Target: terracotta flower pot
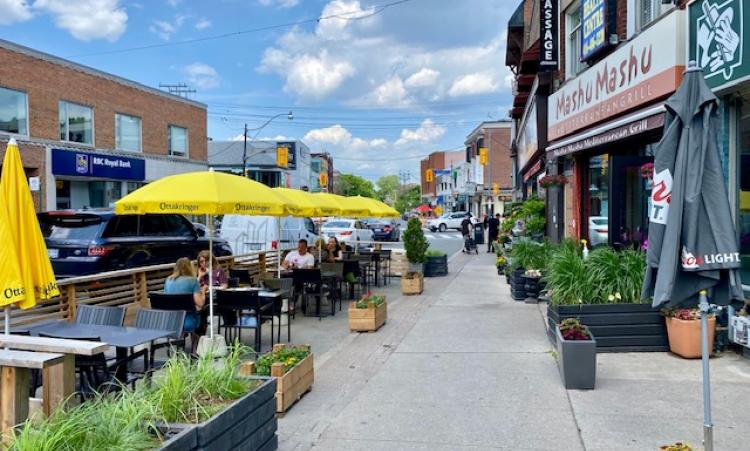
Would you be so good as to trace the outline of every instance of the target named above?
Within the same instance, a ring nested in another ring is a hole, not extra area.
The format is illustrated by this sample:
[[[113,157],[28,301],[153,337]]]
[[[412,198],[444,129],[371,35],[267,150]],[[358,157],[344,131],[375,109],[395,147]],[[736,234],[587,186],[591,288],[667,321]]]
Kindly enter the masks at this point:
[[[701,347],[701,320],[684,320],[668,317],[666,321],[670,351],[675,354],[687,359],[701,358],[702,354]],[[713,346],[716,321],[715,317],[708,318],[708,349],[711,354],[713,351]]]

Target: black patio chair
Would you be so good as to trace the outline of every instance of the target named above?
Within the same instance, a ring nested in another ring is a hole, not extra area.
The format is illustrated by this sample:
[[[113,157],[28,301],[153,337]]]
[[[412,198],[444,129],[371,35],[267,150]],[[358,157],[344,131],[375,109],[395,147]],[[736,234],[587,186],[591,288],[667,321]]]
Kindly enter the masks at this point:
[[[136,315],[135,326],[137,328],[163,330],[171,331],[172,334],[162,339],[157,340],[151,343],[150,347],[145,347],[141,350],[135,352],[132,356],[133,360],[141,356],[145,357],[144,361],[143,374],[155,368],[155,354],[158,349],[167,348],[170,354],[172,349],[179,347],[184,349],[185,345],[185,339],[183,330],[186,311],[174,310],[139,309]],[[132,368],[132,372],[138,372],[136,368]]]
[[[291,320],[294,318],[296,310],[296,305],[294,291],[294,278],[282,278],[280,279],[264,279],[264,285],[268,290],[275,291],[281,290],[283,293],[281,300],[287,299],[287,321],[288,337],[287,341],[291,342]],[[278,306],[279,311],[278,313],[279,321],[278,342],[280,342],[281,319],[281,305]]]
[[[221,333],[222,326],[224,329],[224,334],[227,342],[231,344],[237,339],[242,343],[242,329],[248,328],[255,329],[255,341],[256,351],[260,353],[261,343],[261,334],[260,313],[261,305],[257,291],[244,290],[240,291],[226,290],[218,290],[215,294],[216,308],[220,317],[218,332]],[[232,324],[228,323],[229,317],[234,319]]]
[[[313,269],[293,269],[293,279],[296,286],[300,286],[303,299],[303,310],[307,315],[308,309],[308,303],[311,298],[315,300],[315,312],[320,321],[322,318],[322,311],[321,306],[327,291],[323,283],[321,271],[318,267]]]
[[[185,312],[184,319],[188,314],[193,314],[197,312],[193,294],[168,294],[157,292],[149,292],[150,307],[155,310],[177,311],[181,311]],[[189,335],[191,339],[191,352],[195,349],[197,342],[197,335],[196,331],[200,329],[200,324],[195,330],[182,332]]]
[[[100,325],[109,326],[123,326],[126,310],[126,309],[122,307],[79,305],[76,310],[76,315],[75,322],[78,324]]]

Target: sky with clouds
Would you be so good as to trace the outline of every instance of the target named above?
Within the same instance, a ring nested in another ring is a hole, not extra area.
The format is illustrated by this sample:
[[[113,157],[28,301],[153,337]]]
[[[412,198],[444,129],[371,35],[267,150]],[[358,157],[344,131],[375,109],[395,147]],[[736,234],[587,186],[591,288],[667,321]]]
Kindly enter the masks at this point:
[[[435,150],[461,150],[466,135],[481,121],[506,118],[511,102],[508,69],[504,67],[505,26],[518,2],[513,0],[409,0],[386,7],[392,0],[0,0],[0,37],[149,85],[184,82],[198,91],[191,97],[208,105],[209,136],[216,141],[241,137],[245,123],[254,130],[275,114],[283,114],[258,133],[259,138],[294,138],[303,140],[312,150],[332,152],[336,168],[372,179],[407,169],[417,181],[419,159]],[[292,122],[285,117],[289,109],[295,113]]]

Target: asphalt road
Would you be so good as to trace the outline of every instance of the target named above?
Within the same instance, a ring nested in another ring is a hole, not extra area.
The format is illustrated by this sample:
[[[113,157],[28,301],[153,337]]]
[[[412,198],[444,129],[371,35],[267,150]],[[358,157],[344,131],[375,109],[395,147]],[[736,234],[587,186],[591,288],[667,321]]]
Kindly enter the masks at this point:
[[[435,249],[445,252],[449,257],[460,251],[463,246],[463,240],[459,231],[436,232],[431,232],[427,230],[424,230],[424,234],[428,241],[431,249]],[[397,242],[383,242],[383,248],[388,249],[403,248],[403,241]],[[402,234],[405,229],[402,225]]]

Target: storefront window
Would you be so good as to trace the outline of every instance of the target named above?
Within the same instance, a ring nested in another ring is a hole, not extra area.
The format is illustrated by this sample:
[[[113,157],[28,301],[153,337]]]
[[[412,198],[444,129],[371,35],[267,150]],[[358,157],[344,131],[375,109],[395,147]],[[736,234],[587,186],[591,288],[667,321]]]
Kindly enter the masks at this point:
[[[566,78],[573,78],[581,72],[587,67],[587,63],[580,61],[581,41],[581,6],[580,1],[577,1],[565,11],[567,40],[566,38]]]
[[[67,141],[93,145],[93,112],[91,108],[86,106],[64,101],[60,101],[59,105],[60,141]]]
[[[27,97],[26,93],[4,88],[0,88],[0,132],[22,135],[28,135],[27,101]]]
[[[116,114],[116,122],[115,126],[116,130],[116,147],[119,150],[134,151],[140,152],[142,150],[141,143],[141,119],[137,117],[120,114]]]
[[[170,155],[186,157],[188,154],[188,133],[187,128],[175,126],[169,126],[169,143]]]
[[[94,181],[88,183],[89,193],[89,202],[88,207],[94,208],[111,207],[113,203],[121,198],[121,182],[109,181]]]
[[[609,243],[609,186],[608,155],[603,155],[597,156],[589,158],[588,171],[588,221],[587,230],[590,246],[605,245]]]
[[[740,132],[739,149],[740,153],[739,162],[739,178],[740,176],[738,219],[737,226],[739,230],[740,240],[740,248],[742,264],[742,276],[743,284],[750,285],[750,105],[743,105],[740,124]]]

